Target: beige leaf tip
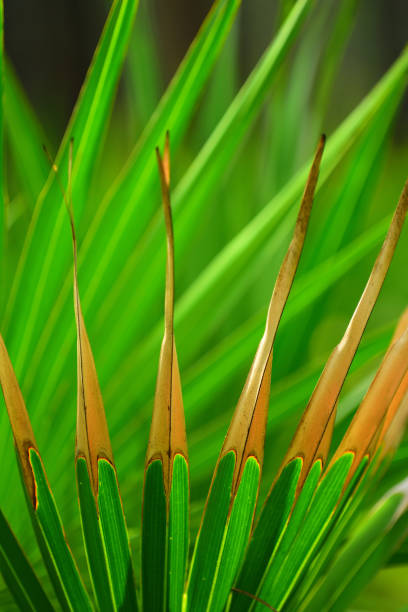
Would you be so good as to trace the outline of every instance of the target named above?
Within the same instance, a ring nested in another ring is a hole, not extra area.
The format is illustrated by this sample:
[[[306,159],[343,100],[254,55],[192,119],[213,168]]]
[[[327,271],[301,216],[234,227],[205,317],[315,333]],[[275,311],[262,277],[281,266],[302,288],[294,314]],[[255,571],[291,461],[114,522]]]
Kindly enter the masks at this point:
[[[103,403],[101,394],[93,355],[85,324],[81,307],[78,283],[77,243],[71,193],[72,173],[73,139],[70,142],[68,173],[68,185],[67,192],[62,188],[71,227],[74,265],[73,270],[73,283],[74,305],[77,335],[77,418],[76,441],[76,457],[83,457],[86,461],[94,495],[97,501],[98,491],[98,460],[102,458],[106,459],[114,466],[113,456]]]
[[[96,498],[98,493],[98,459],[105,458],[114,466],[113,456],[103,402],[101,394],[93,355],[82,313],[79,295],[76,266],[76,253],[75,255],[74,278],[74,303],[77,333],[77,418],[76,457],[83,456],[87,463],[93,491]]]
[[[174,236],[171,209],[170,192],[170,145],[169,132],[167,132],[164,149],[163,158],[157,147],[156,152],[161,186],[163,209],[166,229],[167,249],[165,298],[164,316],[165,326],[159,361],[159,366],[153,412],[146,458],[146,468],[153,460],[158,459],[162,462],[166,494],[168,499],[171,485],[173,460],[176,454],[182,454],[187,460],[187,447],[181,383],[174,334],[174,287],[175,283],[174,274]]]
[[[267,317],[265,331],[257,350],[249,373],[235,411],[221,453],[220,458],[233,449],[237,458],[233,485],[236,490],[248,456],[254,456],[262,467],[264,444],[269,403],[273,345],[277,330],[295,275],[303,248],[311,212],[325,141],[323,135],[318,144],[303,195],[294,230],[292,239],[278,274],[270,302]]]

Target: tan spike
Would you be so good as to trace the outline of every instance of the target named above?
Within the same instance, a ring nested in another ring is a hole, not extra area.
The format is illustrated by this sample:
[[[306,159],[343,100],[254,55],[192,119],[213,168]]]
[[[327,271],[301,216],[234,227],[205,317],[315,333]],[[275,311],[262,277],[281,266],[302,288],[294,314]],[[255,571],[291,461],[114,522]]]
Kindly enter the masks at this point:
[[[77,263],[77,244],[71,196],[72,174],[72,162],[73,140],[70,144],[68,175],[68,193],[66,195],[61,185],[70,220],[72,237],[74,266],[73,280],[74,294],[74,305],[77,333],[77,416],[76,439],[76,458],[83,457],[87,464],[92,488],[97,504],[98,490],[98,459],[104,458],[114,465],[113,456],[102,398],[101,394],[93,355],[85,325],[81,308],[78,284]]]
[[[163,156],[162,159],[158,149],[156,150],[161,184],[163,206],[167,239],[167,253],[165,303],[165,324],[164,335],[161,348],[152,421],[146,458],[146,466],[153,460],[158,459],[162,460],[165,489],[168,500],[169,496],[172,474],[172,464],[176,454],[182,454],[187,460],[187,446],[181,384],[173,327],[174,317],[174,238],[170,197],[170,155],[169,134],[167,133]]]
[[[221,451],[220,458],[233,449],[236,454],[236,464],[233,485],[236,489],[245,466],[246,459],[250,456],[254,456],[262,466],[263,452],[269,402],[273,344],[278,326],[292,285],[302,251],[312,207],[325,140],[323,135],[319,142],[302,199],[292,239],[279,272],[272,295],[268,311],[265,331],[257,350],[249,373],[235,411],[225,440]]]

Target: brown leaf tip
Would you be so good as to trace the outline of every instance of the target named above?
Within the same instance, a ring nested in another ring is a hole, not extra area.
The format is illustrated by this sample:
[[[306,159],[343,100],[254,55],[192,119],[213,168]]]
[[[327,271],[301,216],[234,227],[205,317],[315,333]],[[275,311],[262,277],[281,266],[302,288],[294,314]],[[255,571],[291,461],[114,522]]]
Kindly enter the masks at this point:
[[[38,450],[31,424],[17,379],[2,336],[0,334],[0,382],[3,393],[11,427],[22,476],[30,498],[34,506],[36,498],[34,478],[29,458],[30,449]]]

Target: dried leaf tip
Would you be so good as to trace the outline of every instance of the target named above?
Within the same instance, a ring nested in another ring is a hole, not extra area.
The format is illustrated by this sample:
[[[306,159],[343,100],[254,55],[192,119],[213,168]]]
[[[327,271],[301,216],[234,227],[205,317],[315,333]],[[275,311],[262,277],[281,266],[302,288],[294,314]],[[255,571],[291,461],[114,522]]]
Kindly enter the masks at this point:
[[[103,458],[107,459],[113,466],[113,457],[103,403],[98,381],[94,360],[81,309],[78,284],[77,245],[72,199],[73,138],[69,144],[68,177],[67,190],[60,184],[70,221],[72,237],[74,270],[73,275],[74,304],[77,334],[77,421],[76,444],[76,458],[82,457],[86,460],[93,492],[96,499],[98,494],[98,459]],[[59,179],[56,167],[54,163],[52,166]]]
[[[0,381],[10,422],[13,434],[15,445],[21,468],[22,476],[30,499],[34,507],[36,505],[35,482],[29,456],[30,449],[35,449],[38,453],[38,449],[30,421],[19,385],[2,336],[0,334]]]
[[[170,140],[169,131],[166,134],[164,150],[162,158],[158,148],[156,148],[156,153],[158,165],[161,187],[163,209],[165,222],[167,245],[166,279],[165,298],[165,325],[166,331],[171,337],[173,333],[174,303],[174,288],[175,284],[174,271],[174,237],[170,196]]]
[[[292,239],[278,274],[269,306],[264,334],[259,345],[253,362],[235,411],[219,458],[232,450],[236,453],[236,465],[233,486],[237,487],[247,459],[253,455],[262,466],[264,444],[269,403],[273,345],[277,330],[294,278],[303,248],[311,212],[325,141],[324,134],[320,139],[310,171],[301,202]]]
[[[162,461],[165,488],[168,500],[171,484],[173,460],[176,454],[182,454],[187,460],[187,448],[184,413],[181,384],[174,335],[174,238],[170,197],[170,139],[167,131],[163,155],[156,149],[161,188],[166,231],[167,243],[166,281],[165,294],[165,323],[164,334],[161,349],[152,420],[146,457],[146,467],[155,459]]]
[[[335,419],[337,402],[343,384],[380,291],[390,264],[402,229],[408,206],[408,180],[402,191],[386,237],[372,270],[364,291],[341,341],[335,348],[330,356],[315,388],[306,410],[303,415],[280,470],[295,457],[299,456],[304,458],[302,472],[299,482],[299,489],[303,483],[311,466],[315,460],[320,459],[325,463],[330,443],[333,424]]]

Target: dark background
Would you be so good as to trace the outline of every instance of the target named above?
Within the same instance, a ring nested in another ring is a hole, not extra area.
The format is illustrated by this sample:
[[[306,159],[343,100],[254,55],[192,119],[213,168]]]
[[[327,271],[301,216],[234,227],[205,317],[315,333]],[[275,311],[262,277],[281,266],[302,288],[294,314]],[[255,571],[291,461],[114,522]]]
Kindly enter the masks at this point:
[[[5,48],[45,128],[62,132],[72,109],[96,44],[109,7],[107,0],[5,0]],[[360,0],[357,21],[340,74],[340,88],[346,88],[350,79],[356,102],[393,61],[406,43],[408,16],[408,0]],[[212,3],[208,0],[142,0],[142,8],[148,7],[160,54],[164,85],[169,80]],[[274,18],[277,4],[276,0],[243,0],[240,16],[240,71],[243,79],[269,40],[274,30]],[[404,119],[401,129],[406,129],[406,112]]]

